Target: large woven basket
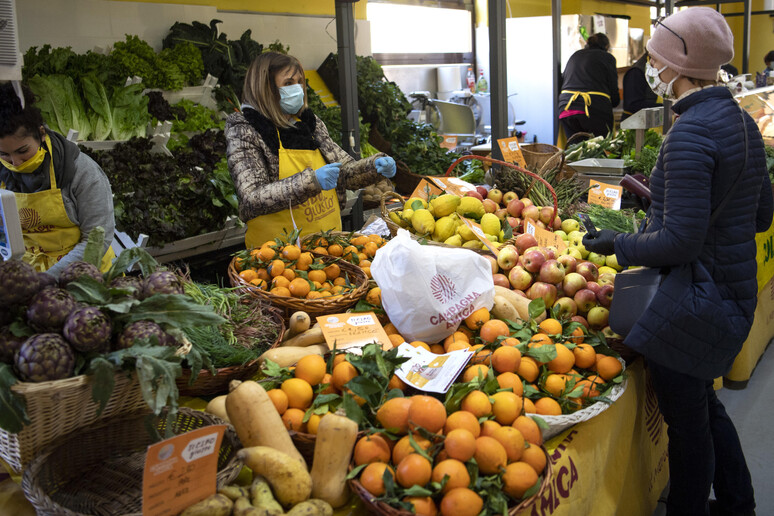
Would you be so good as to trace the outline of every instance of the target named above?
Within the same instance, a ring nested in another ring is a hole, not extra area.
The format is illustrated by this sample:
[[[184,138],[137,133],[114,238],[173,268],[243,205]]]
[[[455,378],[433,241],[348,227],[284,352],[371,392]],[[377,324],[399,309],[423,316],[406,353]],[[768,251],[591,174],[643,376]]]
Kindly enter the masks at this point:
[[[147,430],[149,421],[163,437],[166,425],[166,412],[155,418],[147,413],[125,418],[114,418],[73,433],[48,447],[29,464],[23,475],[22,488],[39,515],[61,515],[72,516],[95,515],[142,515],[142,483],[147,447],[155,442]],[[236,457],[236,452],[242,447],[232,426],[228,426],[223,439],[218,458],[217,488],[221,487],[235,480],[243,465]],[[187,408],[180,408],[172,430],[176,435],[207,426],[226,423],[215,416]]]
[[[16,435],[0,429],[0,456],[17,474],[32,459],[38,451],[58,437],[101,419],[148,409],[135,376],[130,376],[124,372],[116,372],[113,392],[103,412],[97,417],[98,405],[92,401],[92,377],[85,375],[60,380],[36,383],[20,382],[12,386],[11,390],[24,398],[28,417],[31,423]]]
[[[356,304],[368,291],[368,279],[364,271],[359,267],[339,258],[313,253],[315,258],[319,258],[326,264],[335,263],[339,265],[342,274],[346,273],[351,284],[355,286],[353,290],[340,296],[314,299],[306,299],[273,295],[269,292],[258,288],[243,280],[239,275],[235,267],[236,256],[229,264],[228,273],[231,285],[238,288],[245,293],[268,301],[274,306],[282,310],[286,320],[294,311],[305,311],[312,317],[334,313],[344,312],[348,308]]]
[[[366,490],[357,479],[351,479],[348,481],[351,489],[361,499],[369,514],[375,514],[385,516],[414,516],[413,512],[408,511],[395,508],[384,502],[379,500]],[[540,499],[550,483],[553,475],[551,460],[544,446],[540,446],[546,456],[546,467],[540,479],[541,484],[537,492],[531,496],[523,500],[518,504],[509,508],[508,515],[513,516],[532,507]]]
[[[228,385],[231,380],[245,380],[251,378],[258,370],[260,366],[259,358],[255,358],[244,364],[218,368],[214,375],[207,369],[201,369],[193,384],[189,384],[192,372],[190,368],[184,368],[181,376],[175,379],[180,396],[203,396],[224,393],[228,391]],[[277,337],[267,349],[276,348],[282,340],[285,332],[284,315],[280,310],[265,304],[264,308],[268,313],[277,329]]]

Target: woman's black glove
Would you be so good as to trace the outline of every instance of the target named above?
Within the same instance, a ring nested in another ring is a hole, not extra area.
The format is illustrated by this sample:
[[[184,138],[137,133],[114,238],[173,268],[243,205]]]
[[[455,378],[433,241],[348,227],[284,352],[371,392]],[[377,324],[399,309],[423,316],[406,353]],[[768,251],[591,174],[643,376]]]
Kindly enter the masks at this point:
[[[584,236],[582,242],[585,248],[589,251],[604,255],[610,255],[614,254],[614,239],[620,233],[613,230],[604,229],[597,232],[596,236],[592,236],[588,233]]]

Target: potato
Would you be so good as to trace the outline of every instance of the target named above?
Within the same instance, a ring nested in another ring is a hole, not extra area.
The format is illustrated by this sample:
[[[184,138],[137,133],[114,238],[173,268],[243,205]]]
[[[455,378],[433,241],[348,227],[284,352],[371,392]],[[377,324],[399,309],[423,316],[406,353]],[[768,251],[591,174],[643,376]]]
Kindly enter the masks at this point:
[[[233,516],[266,516],[267,514],[263,509],[257,508],[252,505],[247,497],[239,497],[234,503],[233,512]]]
[[[265,478],[259,475],[255,475],[249,490],[251,500],[253,505],[266,511],[266,516],[278,516],[284,513],[282,506],[277,502],[272,493],[269,485]]]
[[[182,512],[179,516],[230,516],[234,503],[225,495],[217,493],[189,507]]]
[[[327,502],[323,500],[314,498],[309,500],[305,503],[311,503],[317,506],[318,511],[320,516],[333,516],[333,509],[331,505]]]
[[[499,295],[494,296],[494,304],[491,312],[495,318],[502,320],[509,320],[513,322],[517,322],[521,320],[521,317],[514,306],[506,299]]]
[[[226,496],[230,499],[234,501],[241,497],[246,497],[249,495],[247,491],[244,487],[240,486],[233,485],[229,485],[223,487],[217,492]]]
[[[291,507],[308,499],[312,489],[312,482],[310,474],[302,463],[287,454],[273,448],[265,446],[254,446],[242,449],[237,452],[237,457],[256,474],[263,476],[271,486],[277,501],[285,507]]]

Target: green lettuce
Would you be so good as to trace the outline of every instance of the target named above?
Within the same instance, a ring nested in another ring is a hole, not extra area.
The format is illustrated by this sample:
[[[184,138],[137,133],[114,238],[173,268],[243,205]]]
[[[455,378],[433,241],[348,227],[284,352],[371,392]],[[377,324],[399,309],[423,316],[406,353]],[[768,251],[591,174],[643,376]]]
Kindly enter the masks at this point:
[[[89,74],[81,78],[81,85],[84,97],[88,105],[91,109],[89,116],[92,126],[94,140],[107,140],[113,128],[113,118],[111,106],[104,86],[100,80],[93,74]]]
[[[146,136],[146,127],[150,120],[148,112],[148,97],[142,94],[143,87],[140,83],[120,88],[114,88],[111,98],[113,124],[111,135],[113,140],[127,140],[135,136]]]
[[[62,134],[66,135],[70,129],[78,131],[80,139],[88,139],[91,133],[91,124],[86,114],[79,90],[71,78],[60,74],[32,77],[28,83],[34,94],[40,99],[36,104],[50,128]]]

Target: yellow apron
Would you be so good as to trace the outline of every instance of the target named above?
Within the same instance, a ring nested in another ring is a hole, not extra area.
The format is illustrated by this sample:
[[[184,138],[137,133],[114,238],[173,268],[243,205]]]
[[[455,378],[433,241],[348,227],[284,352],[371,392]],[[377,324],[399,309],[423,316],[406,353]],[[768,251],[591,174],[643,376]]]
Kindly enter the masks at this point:
[[[585,92],[577,91],[566,90],[562,90],[561,93],[564,94],[572,94],[572,96],[567,103],[564,111],[568,111],[569,107],[579,96],[583,99],[585,107],[585,113],[587,117],[589,116],[588,107],[591,103],[591,95],[597,95],[605,97],[610,100],[610,95],[602,92],[594,91]]]
[[[47,142],[50,158],[50,190],[31,193],[14,193],[20,220],[26,250],[23,261],[31,265],[40,273],[48,270],[77,245],[81,237],[81,229],[68,218],[64,205],[61,189],[57,188],[54,170],[52,148]],[[103,257],[100,268],[103,273],[108,270],[115,255],[111,246]]]
[[[283,230],[290,232],[295,228],[302,228],[301,236],[321,231],[331,230],[340,231],[342,227],[339,203],[336,190],[323,190],[300,205],[278,212],[256,217],[248,221],[245,237],[245,244],[248,249],[261,246],[265,242],[273,239],[282,235]],[[279,154],[279,180],[285,179],[308,168],[315,170],[327,164],[319,150],[304,150],[284,149],[280,139]]]

